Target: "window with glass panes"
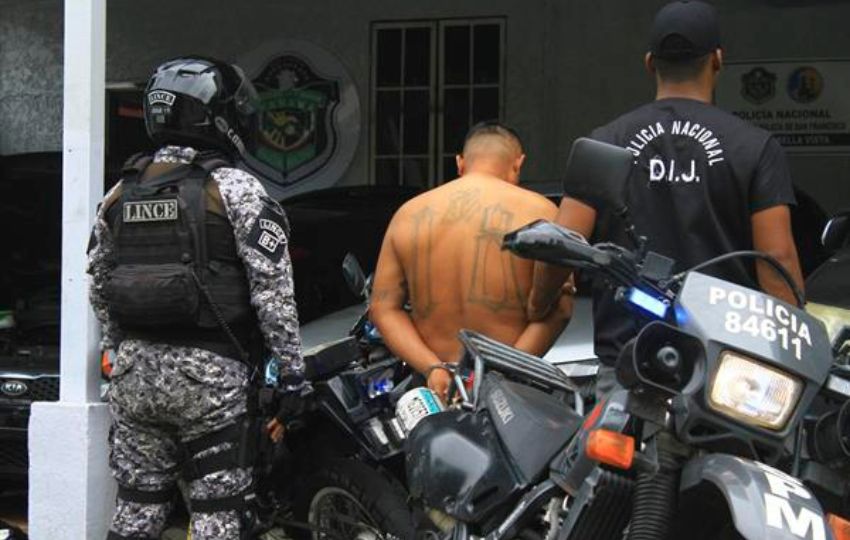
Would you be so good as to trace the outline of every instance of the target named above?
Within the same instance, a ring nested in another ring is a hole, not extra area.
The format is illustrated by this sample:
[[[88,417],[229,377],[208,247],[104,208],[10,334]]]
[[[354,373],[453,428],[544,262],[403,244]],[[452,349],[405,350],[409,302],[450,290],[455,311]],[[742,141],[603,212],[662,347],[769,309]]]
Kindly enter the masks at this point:
[[[501,119],[503,107],[504,20],[500,18],[451,20],[404,23],[376,23],[373,27],[371,176],[374,183],[385,185],[433,186],[456,176],[454,157],[461,149],[465,133],[474,123],[484,120]]]

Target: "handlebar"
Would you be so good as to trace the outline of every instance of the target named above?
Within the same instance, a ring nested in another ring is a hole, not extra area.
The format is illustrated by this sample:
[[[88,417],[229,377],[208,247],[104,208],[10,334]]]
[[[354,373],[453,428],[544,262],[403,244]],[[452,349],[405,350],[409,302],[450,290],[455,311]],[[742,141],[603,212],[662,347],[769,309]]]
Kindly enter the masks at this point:
[[[789,286],[799,307],[805,306],[804,296],[788,271],[772,257],[764,253],[753,251],[736,251],[719,256],[699,264],[667,279],[660,279],[643,274],[639,267],[643,264],[644,251],[633,252],[617,245],[608,243],[604,244],[590,245],[582,235],[552,222],[542,220],[538,220],[504,236],[502,247],[521,257],[545,262],[560,266],[601,271],[614,281],[626,286],[642,284],[661,291],[669,291],[675,289],[674,284],[682,282],[686,274],[735,258],[753,258],[765,261]]]
[[[621,285],[632,286],[642,282],[636,264],[635,253],[614,244],[590,245],[582,235],[552,222],[542,220],[538,220],[504,236],[502,247],[521,257],[545,262],[560,266],[599,271]]]
[[[545,220],[537,220],[513,232],[506,234],[503,240],[502,248],[509,250],[520,257],[542,261],[562,266],[595,267],[606,267],[612,263],[612,256],[608,253],[590,245],[581,234]]]

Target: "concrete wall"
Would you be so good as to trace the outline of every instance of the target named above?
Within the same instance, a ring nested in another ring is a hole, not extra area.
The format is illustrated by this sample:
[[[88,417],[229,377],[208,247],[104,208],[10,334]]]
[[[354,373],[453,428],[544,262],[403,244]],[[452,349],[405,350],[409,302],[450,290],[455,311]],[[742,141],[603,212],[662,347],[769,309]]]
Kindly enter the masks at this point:
[[[527,170],[528,178],[544,178],[550,174],[551,146],[545,143],[546,129],[551,129],[554,120],[543,105],[540,97],[551,90],[539,75],[544,71],[545,41],[551,38],[544,29],[556,2],[548,0],[535,1],[536,9],[529,9],[529,3],[512,0],[430,0],[422,2],[390,0],[346,1],[336,0],[312,0],[308,2],[291,2],[256,0],[240,4],[238,16],[234,16],[234,4],[227,0],[206,0],[207,12],[200,25],[196,2],[110,0],[108,76],[110,80],[143,80],[158,62],[175,53],[197,51],[233,60],[267,41],[282,37],[313,41],[336,55],[350,71],[360,94],[363,123],[359,148],[343,182],[364,183],[368,174],[370,55],[370,23],[374,21],[499,16],[507,16],[507,74],[505,103],[508,117],[526,137],[528,146],[535,149]]]
[[[0,154],[5,154],[46,150],[59,150],[61,146],[62,76],[62,25],[61,2],[57,0],[30,0],[22,1],[0,0]]]
[[[109,81],[144,80],[158,61],[179,53],[198,52],[233,60],[269,40],[285,37],[314,41],[338,56],[352,75],[360,93],[363,128],[357,154],[342,182],[364,183],[368,174],[368,107],[371,21],[466,17],[505,16],[507,20],[506,120],[523,132],[530,154],[525,178],[530,181],[554,180],[560,176],[566,151],[572,139],[653,97],[651,82],[641,66],[651,15],[666,0],[464,0],[358,0],[313,0],[306,2],[263,0],[235,3],[228,0],[207,0],[202,4],[186,0],[109,0],[108,74]],[[61,17],[59,0],[0,0],[0,151],[6,153],[59,147]],[[838,0],[716,0],[723,22],[725,46],[729,60],[780,58],[850,57],[850,35],[845,28],[850,16],[850,2]],[[834,209],[850,204],[850,157],[793,156],[791,160],[795,181]]]

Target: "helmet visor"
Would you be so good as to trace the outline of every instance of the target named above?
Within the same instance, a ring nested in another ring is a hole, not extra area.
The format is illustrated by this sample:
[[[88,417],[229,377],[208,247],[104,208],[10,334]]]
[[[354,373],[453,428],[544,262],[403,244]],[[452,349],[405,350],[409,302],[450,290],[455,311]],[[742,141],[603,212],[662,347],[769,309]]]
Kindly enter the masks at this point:
[[[233,68],[236,72],[239,85],[233,94],[234,105],[237,111],[243,115],[252,115],[258,112],[259,97],[253,85],[248,80],[241,68],[234,65]]]

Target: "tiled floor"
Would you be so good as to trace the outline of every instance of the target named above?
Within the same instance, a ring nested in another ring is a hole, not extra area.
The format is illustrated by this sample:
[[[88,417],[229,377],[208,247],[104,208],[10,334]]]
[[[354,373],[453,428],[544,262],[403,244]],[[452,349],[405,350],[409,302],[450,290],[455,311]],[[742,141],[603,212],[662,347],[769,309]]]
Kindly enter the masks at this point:
[[[0,493],[0,539],[9,538],[8,534],[8,525],[18,528],[26,533],[27,529],[27,495],[25,491],[20,490],[12,493]],[[186,540],[186,535],[185,529],[171,528],[163,534],[162,540]],[[290,538],[278,529],[263,536],[263,540],[287,540]],[[16,540],[19,536],[11,536]]]

